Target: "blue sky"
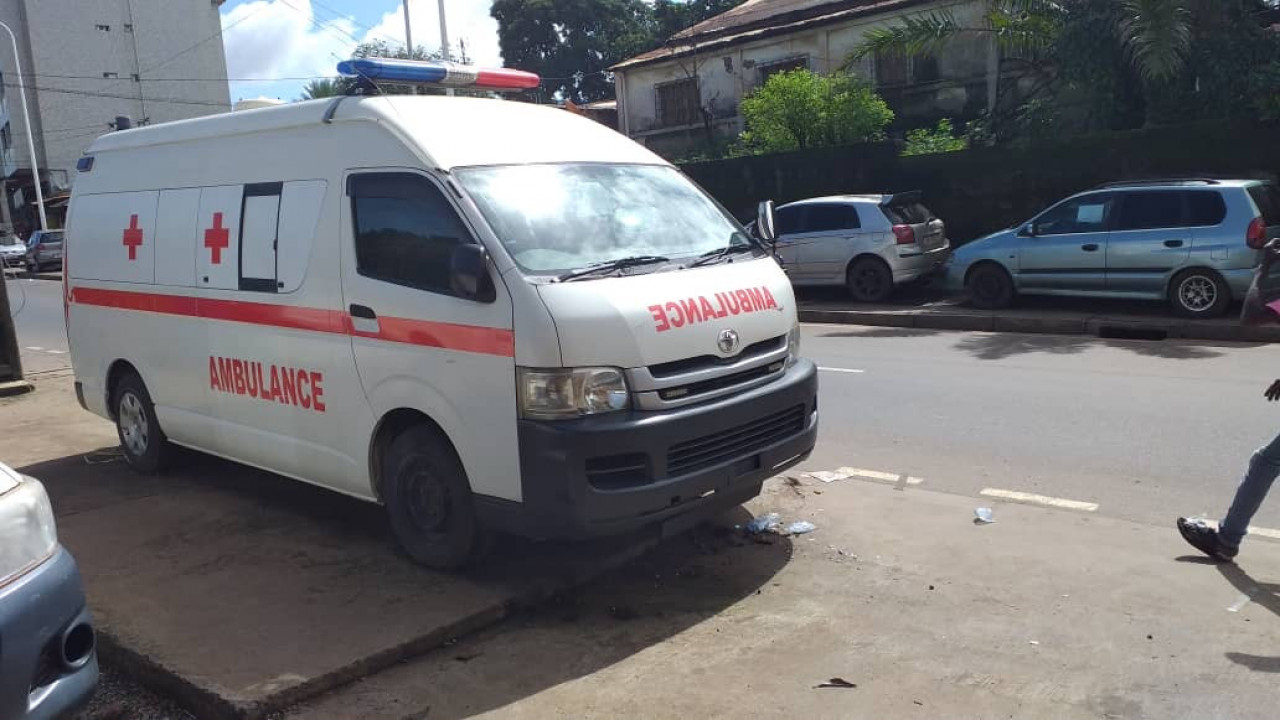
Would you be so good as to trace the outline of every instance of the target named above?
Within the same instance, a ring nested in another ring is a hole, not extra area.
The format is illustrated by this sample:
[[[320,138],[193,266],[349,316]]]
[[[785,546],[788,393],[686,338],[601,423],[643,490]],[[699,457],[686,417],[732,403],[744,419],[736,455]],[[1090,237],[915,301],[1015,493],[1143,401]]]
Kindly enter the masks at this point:
[[[308,78],[334,75],[338,59],[347,57],[357,43],[379,38],[398,45],[404,43],[404,23],[401,0],[229,0],[221,7],[223,31],[232,101],[263,96],[291,100],[298,98]],[[478,65],[501,65],[496,23],[489,15],[489,2],[482,0],[445,0],[447,25],[452,53],[457,54],[460,41],[466,44],[467,55]],[[439,48],[438,0],[409,0],[414,43],[431,50]]]

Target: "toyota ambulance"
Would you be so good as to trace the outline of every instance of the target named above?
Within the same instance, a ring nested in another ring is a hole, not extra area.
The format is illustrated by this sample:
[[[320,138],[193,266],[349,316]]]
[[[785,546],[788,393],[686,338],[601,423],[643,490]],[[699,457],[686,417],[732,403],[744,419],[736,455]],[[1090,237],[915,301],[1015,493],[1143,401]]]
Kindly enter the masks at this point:
[[[552,107],[485,98],[357,95],[219,115],[111,133],[96,140],[81,159],[68,214],[64,273],[67,324],[78,397],[85,408],[115,422],[126,461],[143,473],[160,471],[177,444],[385,505],[393,533],[410,557],[431,567],[456,567],[472,559],[489,529],[539,537],[583,537],[624,532],[652,524],[670,532],[756,496],[766,478],[807,458],[817,437],[816,367],[800,356],[796,304],[788,279],[766,248],[675,167],[627,138],[589,119]],[[364,60],[353,66],[363,81],[438,82],[493,88],[528,87],[528,74],[426,63]],[[761,233],[768,239],[772,206],[762,210]]]

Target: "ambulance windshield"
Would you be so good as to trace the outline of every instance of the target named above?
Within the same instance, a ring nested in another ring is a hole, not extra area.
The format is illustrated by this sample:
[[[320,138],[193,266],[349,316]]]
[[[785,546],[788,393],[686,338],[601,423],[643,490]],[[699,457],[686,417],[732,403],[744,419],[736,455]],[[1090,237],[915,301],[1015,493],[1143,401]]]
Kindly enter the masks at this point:
[[[455,173],[515,262],[528,274],[548,275],[631,257],[658,256],[673,259],[696,257],[735,245],[752,245],[739,226],[699,189],[674,168],[661,166],[590,164],[547,164],[464,168]],[[665,266],[652,265],[654,272]]]

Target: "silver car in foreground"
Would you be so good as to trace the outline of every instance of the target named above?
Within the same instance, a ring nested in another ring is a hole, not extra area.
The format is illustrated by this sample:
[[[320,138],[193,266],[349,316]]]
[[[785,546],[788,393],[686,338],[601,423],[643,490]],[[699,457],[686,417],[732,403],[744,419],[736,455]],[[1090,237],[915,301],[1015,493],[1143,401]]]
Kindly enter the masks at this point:
[[[71,555],[58,543],[53,512],[45,489],[39,482],[0,464],[0,718],[7,720],[48,720],[67,717],[86,703],[93,694],[98,677],[95,635],[86,606],[77,565]]]
[[[1233,300],[1244,298],[1259,260],[1259,250],[1272,238],[1280,237],[1280,188],[1268,182],[1251,180],[1176,179],[1112,183],[1071,197],[1047,209],[1023,225],[988,236],[957,248],[947,272],[949,289],[967,291],[972,304],[983,309],[1009,306],[1018,294],[1080,296],[1165,300],[1180,316],[1201,318],[1224,315]]]
[[[845,285],[855,300],[867,303],[885,300],[896,286],[939,271],[950,256],[951,250],[944,224],[921,201],[920,192],[884,195],[848,195],[807,199],[779,206],[775,211],[777,255],[794,285]]]

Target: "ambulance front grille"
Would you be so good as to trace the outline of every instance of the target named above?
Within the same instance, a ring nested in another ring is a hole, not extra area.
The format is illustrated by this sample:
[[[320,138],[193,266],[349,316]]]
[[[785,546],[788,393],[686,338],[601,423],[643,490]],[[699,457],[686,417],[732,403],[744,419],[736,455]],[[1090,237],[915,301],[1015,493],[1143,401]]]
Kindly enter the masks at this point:
[[[803,405],[795,407],[725,430],[674,445],[669,449],[667,459],[667,477],[674,477],[743,457],[798,433],[804,429],[805,414]]]

